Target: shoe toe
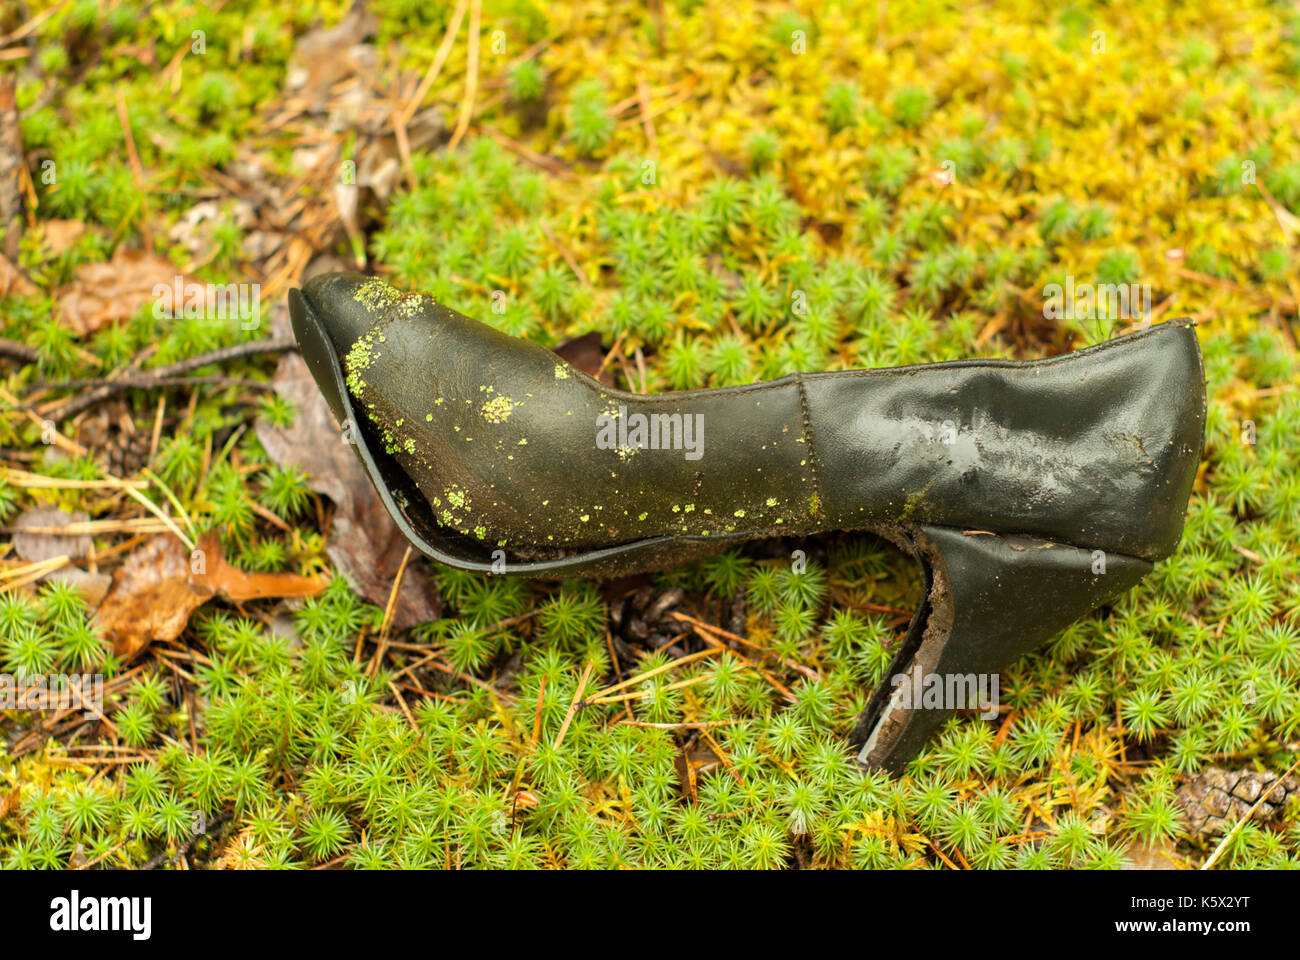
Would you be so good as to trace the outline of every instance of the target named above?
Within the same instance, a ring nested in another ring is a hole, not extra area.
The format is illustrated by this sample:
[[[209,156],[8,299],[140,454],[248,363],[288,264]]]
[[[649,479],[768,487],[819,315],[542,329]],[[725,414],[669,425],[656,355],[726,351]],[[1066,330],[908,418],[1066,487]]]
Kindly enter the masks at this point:
[[[400,298],[400,292],[381,280],[356,273],[326,273],[308,280],[302,287],[302,294],[328,334],[338,355],[345,356],[352,345],[380,319],[387,307]]]

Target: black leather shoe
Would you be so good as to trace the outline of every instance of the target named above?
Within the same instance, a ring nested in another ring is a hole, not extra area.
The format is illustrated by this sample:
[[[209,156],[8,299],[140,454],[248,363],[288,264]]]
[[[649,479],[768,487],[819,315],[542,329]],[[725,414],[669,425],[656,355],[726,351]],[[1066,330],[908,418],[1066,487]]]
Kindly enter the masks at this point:
[[[671,567],[747,540],[861,529],[886,537],[916,558],[925,574],[925,595],[891,668],[890,677],[993,675],[1078,617],[1127,590],[1176,547],[1200,457],[1205,415],[1204,380],[1197,337],[1190,322],[1169,322],[1072,354],[1037,361],[971,360],[888,369],[801,374],[750,386],[644,396],[607,388],[540,346],[512,338],[417,294],[404,295],[381,280],[331,273],[290,292],[291,318],[303,355],[338,420],[344,425],[394,520],[416,547],[437,561],[463,569],[534,577],[607,576]],[[854,732],[865,763],[897,770],[952,711],[953,702],[916,702],[917,684],[890,682],[876,689]]]

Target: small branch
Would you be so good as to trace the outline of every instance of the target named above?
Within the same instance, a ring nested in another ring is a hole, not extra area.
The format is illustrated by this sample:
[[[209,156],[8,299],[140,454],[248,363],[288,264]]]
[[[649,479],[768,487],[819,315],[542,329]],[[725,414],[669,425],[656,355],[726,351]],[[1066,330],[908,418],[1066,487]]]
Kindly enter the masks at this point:
[[[222,375],[209,375],[158,377],[144,374],[131,374],[112,379],[100,378],[87,378],[62,382],[40,388],[45,389],[72,390],[88,388],[96,389],[110,385],[120,385],[125,389],[148,389],[166,387],[180,387],[194,385],[215,385],[242,386],[257,389],[272,389],[272,385],[266,382]]]
[[[12,340],[0,338],[0,355],[18,360],[25,364],[36,363],[39,359],[39,353],[36,349]]]
[[[128,389],[150,389],[165,385],[179,377],[206,366],[262,354],[281,352],[296,349],[296,342],[291,338],[272,338],[242,343],[204,353],[138,375],[100,382],[86,393],[72,399],[45,416],[56,423],[76,415]],[[60,385],[54,383],[51,387],[57,389]]]

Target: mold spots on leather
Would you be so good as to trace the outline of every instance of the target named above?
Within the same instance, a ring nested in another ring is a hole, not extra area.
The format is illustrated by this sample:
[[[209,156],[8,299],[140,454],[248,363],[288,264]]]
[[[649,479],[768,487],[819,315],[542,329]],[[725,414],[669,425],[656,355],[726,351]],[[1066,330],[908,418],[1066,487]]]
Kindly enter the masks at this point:
[[[467,510],[470,506],[470,500],[465,490],[454,484],[447,488],[444,492],[448,502],[451,506],[459,510]]]
[[[358,286],[353,296],[354,300],[360,303],[373,313],[382,313],[399,301],[402,297],[402,293],[380,278],[370,278]]]
[[[344,359],[344,367],[346,372],[345,381],[348,391],[356,398],[360,400],[366,385],[363,375],[382,354],[376,347],[386,342],[384,334],[375,328],[361,336],[352,346]]]
[[[489,423],[501,424],[506,422],[515,408],[521,404],[505,395],[497,395],[488,400],[482,405],[481,414]]]
[[[403,297],[397,309],[397,313],[404,319],[410,320],[422,312],[428,299],[422,294],[418,293]]]

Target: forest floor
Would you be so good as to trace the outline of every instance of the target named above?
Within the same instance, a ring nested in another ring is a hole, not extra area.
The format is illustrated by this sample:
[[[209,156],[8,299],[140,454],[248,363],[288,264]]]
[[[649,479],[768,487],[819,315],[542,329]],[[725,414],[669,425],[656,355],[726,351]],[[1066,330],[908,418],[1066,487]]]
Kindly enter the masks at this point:
[[[17,691],[0,712],[0,865],[8,867],[248,867],[1247,868],[1300,865],[1295,769],[1300,750],[1300,400],[1297,390],[1300,212],[1300,15],[1294,5],[1253,1],[1042,7],[1037,4],[659,2],[643,5],[486,0],[296,4],[246,0],[25,0],[0,12],[0,679]],[[542,583],[461,573],[424,560],[392,528],[293,347],[284,296],[306,277],[337,268],[378,273],[641,393],[739,384],[803,372],[981,357],[1040,358],[1106,340],[1145,323],[1194,317],[1205,358],[1209,400],[1206,443],[1180,548],[1139,585],[1004,672],[998,716],[954,718],[899,779],[858,768],[846,737],[906,629],[920,589],[913,563],[884,543],[849,535],[754,544],[662,575],[615,582]],[[1147,315],[1048,308],[1050,285],[1134,284]],[[60,698],[49,677],[98,676],[88,700]]]

